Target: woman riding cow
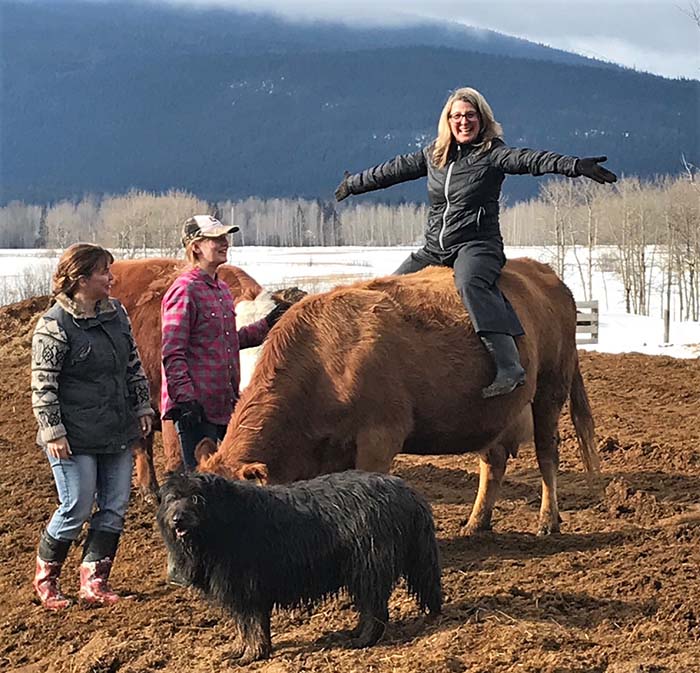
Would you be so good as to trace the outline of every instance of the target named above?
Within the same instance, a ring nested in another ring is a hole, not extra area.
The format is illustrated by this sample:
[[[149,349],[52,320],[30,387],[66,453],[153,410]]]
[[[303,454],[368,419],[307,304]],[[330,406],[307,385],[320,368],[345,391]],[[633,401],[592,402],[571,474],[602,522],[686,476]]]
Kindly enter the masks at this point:
[[[607,157],[576,158],[545,151],[511,148],[504,144],[502,127],[495,119],[490,106],[479,92],[471,88],[459,88],[449,97],[439,117],[437,138],[430,145],[415,153],[400,155],[389,161],[353,175],[347,172],[334,193],[338,202],[351,195],[385,188],[398,183],[427,176],[430,207],[424,247],[411,254],[394,273],[398,275],[415,272],[430,265],[454,267],[456,285],[476,332],[494,361],[496,372],[493,382],[481,392],[485,398],[508,393],[524,383],[525,377],[514,338],[525,333],[513,309],[496,284],[506,260],[499,224],[499,199],[505,174],[560,174],[569,177],[585,176],[601,184],[615,182],[617,176],[600,165]]]

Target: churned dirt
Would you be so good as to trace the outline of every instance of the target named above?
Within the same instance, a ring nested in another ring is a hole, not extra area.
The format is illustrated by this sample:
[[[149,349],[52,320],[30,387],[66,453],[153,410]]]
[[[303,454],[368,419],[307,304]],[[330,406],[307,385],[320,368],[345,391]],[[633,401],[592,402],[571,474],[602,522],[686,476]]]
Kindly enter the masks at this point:
[[[444,614],[432,624],[419,614],[401,586],[392,596],[389,625],[383,642],[371,649],[354,651],[328,634],[352,626],[356,615],[343,598],[325,603],[311,613],[281,612],[273,617],[273,657],[247,667],[259,672],[488,673],[515,671],[534,673],[690,673],[700,671],[700,360],[675,360],[664,356],[581,354],[582,368],[595,416],[603,470],[591,492],[576,456],[574,434],[567,415],[561,420],[562,456],[559,488],[563,533],[546,538],[535,537],[540,482],[531,445],[509,464],[503,496],[494,513],[494,531],[471,539],[459,535],[476,492],[478,465],[474,456],[399,457],[394,469],[427,496],[433,505],[442,556],[445,599]],[[0,308],[0,670],[28,673],[131,673],[156,671],[211,672],[236,667],[229,659],[231,626],[225,615],[190,590],[173,588],[165,584],[165,554],[155,523],[153,507],[134,495],[113,577],[113,588],[130,597],[110,608],[74,607],[62,614],[47,614],[34,599],[31,585],[37,536],[55,507],[55,492],[48,464],[34,443],[35,431],[29,396],[29,349],[34,317],[47,306],[44,298]],[[73,549],[65,567],[63,586],[68,595],[76,596],[79,549]]]

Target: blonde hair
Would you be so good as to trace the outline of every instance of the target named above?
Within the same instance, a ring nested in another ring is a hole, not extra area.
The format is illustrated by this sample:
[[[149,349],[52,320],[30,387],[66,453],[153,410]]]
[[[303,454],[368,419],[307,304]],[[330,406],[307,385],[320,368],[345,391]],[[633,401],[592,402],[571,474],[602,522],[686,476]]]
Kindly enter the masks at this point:
[[[76,243],[67,248],[61,256],[52,280],[52,291],[54,297],[62,293],[72,298],[78,286],[80,278],[90,276],[96,270],[110,266],[114,261],[113,254],[101,246],[89,243]]]
[[[448,162],[448,156],[453,140],[449,122],[449,116],[453,103],[457,101],[462,101],[472,104],[479,115],[481,127],[479,136],[474,145],[480,153],[490,150],[493,138],[502,138],[503,132],[501,125],[495,119],[491,107],[481,93],[472,88],[464,87],[452,92],[445,104],[439,118],[437,137],[434,143],[432,158],[433,164],[438,167],[443,168]]]
[[[188,262],[192,267],[197,266],[198,259],[197,255],[193,249],[193,243],[202,241],[200,239],[194,239],[189,241],[185,247],[185,257]]]

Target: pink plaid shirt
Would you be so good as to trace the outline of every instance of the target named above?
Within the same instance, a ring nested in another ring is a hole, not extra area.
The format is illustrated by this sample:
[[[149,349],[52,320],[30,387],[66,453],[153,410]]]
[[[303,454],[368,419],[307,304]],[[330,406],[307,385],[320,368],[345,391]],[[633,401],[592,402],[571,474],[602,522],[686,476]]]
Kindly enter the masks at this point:
[[[198,400],[202,406],[207,420],[211,423],[224,425],[228,423],[239,394],[240,374],[240,349],[260,345],[269,331],[265,318],[237,330],[233,298],[227,285],[221,280],[213,278],[197,267],[180,275],[165,293],[161,306],[162,328],[162,369],[161,414],[165,415],[179,402]]]

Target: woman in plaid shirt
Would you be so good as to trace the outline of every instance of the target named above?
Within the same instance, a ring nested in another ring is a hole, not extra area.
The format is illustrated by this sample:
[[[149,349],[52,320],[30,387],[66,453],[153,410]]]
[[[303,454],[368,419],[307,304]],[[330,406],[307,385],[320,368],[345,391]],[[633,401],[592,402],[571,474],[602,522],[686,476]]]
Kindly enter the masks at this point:
[[[196,469],[195,448],[205,436],[217,441],[222,439],[239,395],[240,371],[239,349],[260,345],[273,325],[285,311],[283,306],[277,306],[265,318],[237,330],[233,299],[228,286],[216,276],[218,267],[227,261],[230,234],[238,230],[237,226],[226,226],[210,215],[198,215],[188,219],[184,226],[182,240],[191,267],[177,278],[165,294],[162,303],[162,378],[161,411],[163,419],[173,419],[180,442],[185,471]]]

